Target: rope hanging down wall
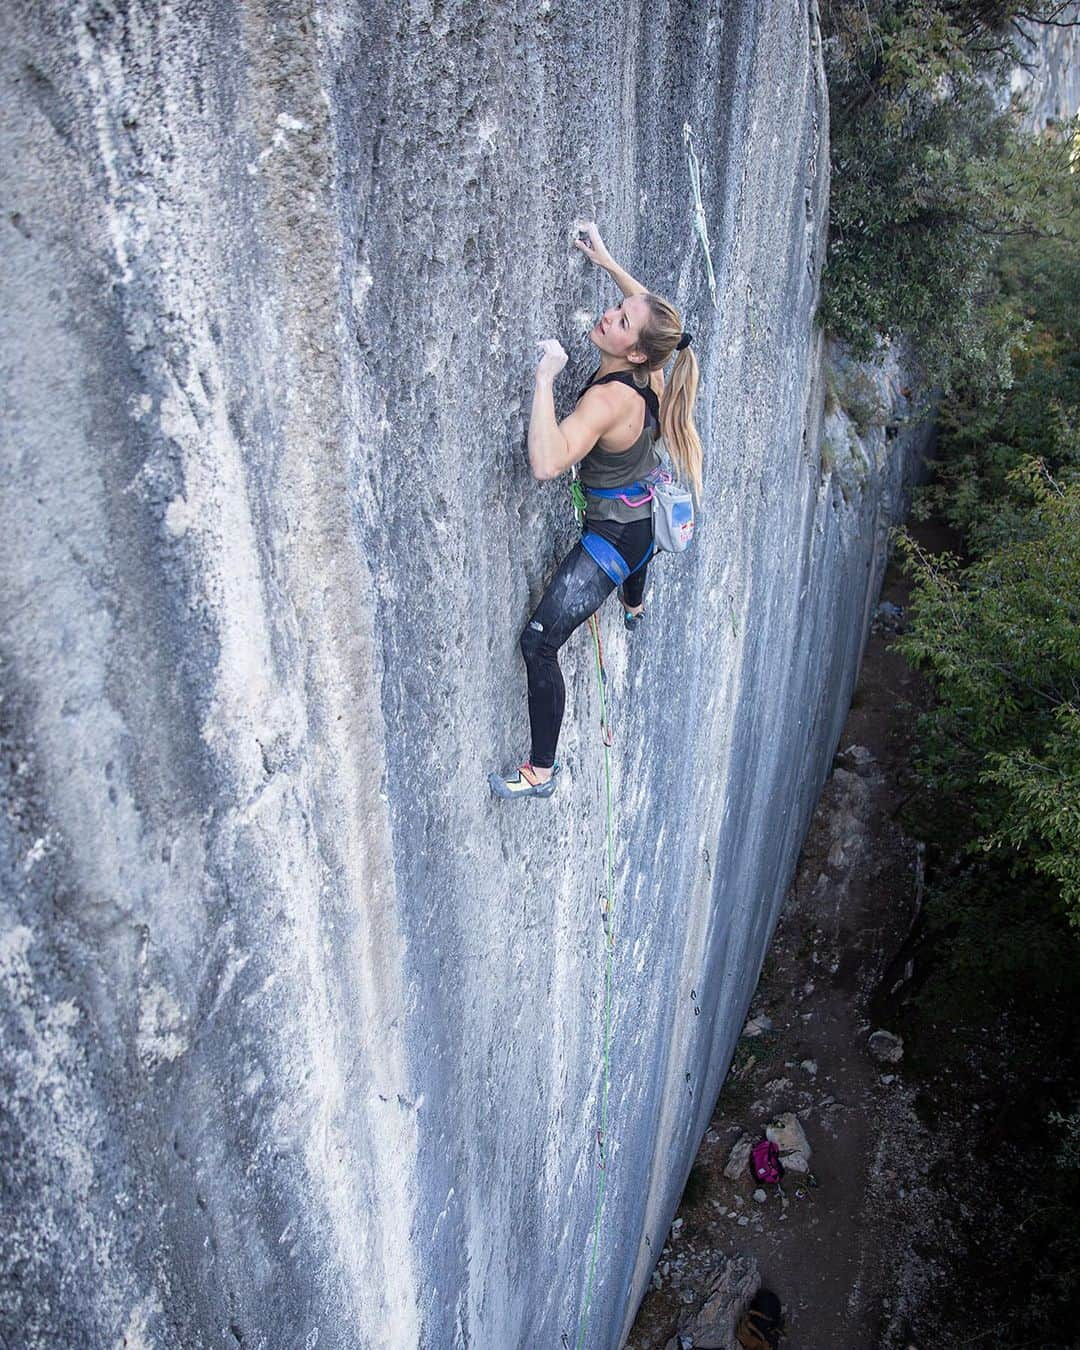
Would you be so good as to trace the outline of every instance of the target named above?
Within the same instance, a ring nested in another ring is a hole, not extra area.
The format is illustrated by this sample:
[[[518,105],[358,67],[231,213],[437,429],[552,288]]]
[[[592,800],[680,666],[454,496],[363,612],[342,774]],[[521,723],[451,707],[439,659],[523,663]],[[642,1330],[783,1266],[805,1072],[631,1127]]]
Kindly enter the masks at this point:
[[[594,613],[588,621],[593,643],[599,693],[604,764],[606,827],[606,881],[602,915],[605,936],[602,1071],[600,1119],[596,1134],[598,1158],[597,1191],[592,1232],[589,1267],[578,1327],[576,1350],[584,1350],[585,1338],[594,1289],[601,1223],[607,1180],[607,1132],[610,1083],[614,953],[616,940],[614,874],[614,828],[611,768],[611,748],[613,741],[607,697],[606,680],[598,613]],[[571,487],[571,495],[579,525],[583,522],[586,504],[584,494],[575,472]]]
[[[702,247],[707,273],[708,283],[714,308],[717,303],[715,274],[711,254],[706,218],[701,189],[701,169],[694,147],[692,130],[689,122],[685,122],[683,130],[684,142],[687,148],[689,173],[693,198],[693,220],[694,228]]]

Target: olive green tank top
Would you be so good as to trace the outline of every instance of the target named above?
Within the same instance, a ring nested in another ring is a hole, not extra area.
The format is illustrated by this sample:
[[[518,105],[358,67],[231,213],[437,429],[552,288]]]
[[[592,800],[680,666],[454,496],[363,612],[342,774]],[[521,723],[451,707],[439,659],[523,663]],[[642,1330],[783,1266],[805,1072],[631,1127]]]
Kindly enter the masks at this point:
[[[624,451],[614,452],[595,447],[579,462],[579,475],[587,497],[586,520],[604,520],[629,523],[647,518],[650,502],[633,508],[618,498],[602,498],[589,495],[588,487],[611,489],[629,485],[643,478],[660,465],[661,459],[655,448],[656,424],[647,405],[643,429],[637,440]]]

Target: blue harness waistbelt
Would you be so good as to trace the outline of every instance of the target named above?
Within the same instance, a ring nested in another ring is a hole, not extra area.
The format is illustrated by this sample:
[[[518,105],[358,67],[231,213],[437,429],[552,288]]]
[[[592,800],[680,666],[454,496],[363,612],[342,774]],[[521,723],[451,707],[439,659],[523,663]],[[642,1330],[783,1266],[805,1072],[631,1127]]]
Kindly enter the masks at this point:
[[[620,499],[633,508],[646,504],[653,499],[653,485],[647,480],[639,480],[620,488],[604,489],[590,486],[583,484],[584,489],[587,494],[607,499]]]

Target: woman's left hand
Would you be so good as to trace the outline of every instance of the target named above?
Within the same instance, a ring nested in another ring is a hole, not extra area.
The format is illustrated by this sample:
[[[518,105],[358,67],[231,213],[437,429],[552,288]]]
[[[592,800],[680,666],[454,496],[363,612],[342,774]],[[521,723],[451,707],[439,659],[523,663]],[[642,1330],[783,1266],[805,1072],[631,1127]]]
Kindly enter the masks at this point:
[[[574,239],[575,246],[579,249],[595,264],[606,270],[610,270],[613,265],[614,261],[601,236],[595,222],[586,222],[578,229],[578,235],[585,234],[585,238],[578,237]]]
[[[567,354],[557,339],[547,339],[540,343],[542,355],[536,370],[536,375],[538,379],[542,377],[553,380],[564,367],[568,359]]]

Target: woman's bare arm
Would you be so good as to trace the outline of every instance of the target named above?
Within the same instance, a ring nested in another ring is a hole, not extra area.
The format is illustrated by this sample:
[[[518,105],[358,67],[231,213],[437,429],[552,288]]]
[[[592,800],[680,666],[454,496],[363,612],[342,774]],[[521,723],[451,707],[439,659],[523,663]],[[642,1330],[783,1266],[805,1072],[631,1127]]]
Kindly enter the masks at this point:
[[[646,292],[647,288],[634,278],[624,269],[613,261],[607,270],[615,281],[625,297]]]
[[[594,222],[582,227],[582,233],[586,235],[585,239],[575,239],[575,244],[592,261],[610,274],[625,297],[645,292],[647,289],[628,272],[616,263],[603,241]]]
[[[537,368],[528,435],[528,449],[530,464],[534,477],[541,481],[555,479],[586,456],[601,437],[610,430],[619,417],[608,388],[592,389],[580,399],[573,413],[560,423],[556,419],[553,394],[554,378],[566,363],[566,354],[555,339],[543,343],[544,354]]]

